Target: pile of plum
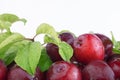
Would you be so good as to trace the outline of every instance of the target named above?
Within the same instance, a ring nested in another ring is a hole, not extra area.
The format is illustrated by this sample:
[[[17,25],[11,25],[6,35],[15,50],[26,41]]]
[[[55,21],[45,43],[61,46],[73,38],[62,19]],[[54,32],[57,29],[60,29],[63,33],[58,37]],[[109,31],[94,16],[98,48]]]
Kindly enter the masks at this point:
[[[61,41],[65,41],[67,43],[72,47],[73,51],[73,55],[69,62],[68,61],[64,61],[59,54],[58,50],[59,50],[58,46],[52,43],[49,43],[45,46],[47,53],[52,61],[53,62],[49,69],[43,72],[38,68],[36,68],[36,72],[34,76],[32,76],[13,62],[9,65],[7,67],[4,63],[4,61],[0,60],[0,80],[120,80],[120,54],[115,54],[117,53],[113,52],[113,48],[114,46],[112,40],[105,35],[98,33],[86,33],[82,34],[77,37],[71,33],[69,32],[64,32],[59,34],[59,39],[60,37]]]

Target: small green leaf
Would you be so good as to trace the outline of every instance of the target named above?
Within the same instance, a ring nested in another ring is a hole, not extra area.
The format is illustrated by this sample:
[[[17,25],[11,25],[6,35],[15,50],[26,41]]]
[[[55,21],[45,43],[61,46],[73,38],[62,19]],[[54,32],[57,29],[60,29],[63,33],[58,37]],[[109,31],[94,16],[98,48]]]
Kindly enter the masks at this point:
[[[114,37],[113,33],[111,32],[112,39],[113,45],[113,52],[118,53],[120,54],[120,41],[117,41]]]
[[[111,31],[112,40],[114,47],[118,47],[115,45],[117,45],[117,41],[116,41],[112,32]]]
[[[25,25],[27,21],[26,19],[22,18],[17,21],[22,21],[24,24]]]
[[[38,42],[28,42],[28,43],[19,49],[17,54],[15,58],[15,61],[17,64],[18,65],[29,73],[29,74],[34,75],[35,73],[36,68],[38,64],[41,54],[41,44]]]
[[[113,48],[113,52],[117,53],[115,54],[120,54],[120,50],[119,50],[115,48]]]
[[[58,46],[59,48],[59,53],[63,60],[70,62],[70,60],[73,55],[73,50],[71,46],[65,42],[61,42],[61,44],[60,42]]]
[[[6,32],[11,32],[10,29],[10,28],[12,25],[14,23],[18,21],[20,21],[24,22],[24,24],[27,22],[26,19],[22,18],[20,18],[14,14],[4,13],[5,14],[1,14],[0,17],[0,29],[1,31],[6,30],[8,31]]]
[[[56,40],[56,42],[59,42],[58,34],[57,33],[53,27],[48,24],[44,23],[39,26],[38,27],[36,31],[37,36],[39,34],[44,34],[48,35]]]
[[[26,20],[25,19],[21,19],[17,16],[15,14],[5,13],[0,15],[0,20],[3,21],[13,23],[17,21],[21,21],[25,23],[26,23]]]
[[[43,48],[41,54],[41,58],[40,58],[38,66],[39,66],[41,71],[43,72],[47,70],[48,70],[52,63],[52,62],[48,55],[47,54],[46,50],[47,49]]]
[[[49,34],[53,36],[56,36],[56,32],[53,27],[48,24],[44,23],[42,24],[37,28],[36,33],[37,34]]]

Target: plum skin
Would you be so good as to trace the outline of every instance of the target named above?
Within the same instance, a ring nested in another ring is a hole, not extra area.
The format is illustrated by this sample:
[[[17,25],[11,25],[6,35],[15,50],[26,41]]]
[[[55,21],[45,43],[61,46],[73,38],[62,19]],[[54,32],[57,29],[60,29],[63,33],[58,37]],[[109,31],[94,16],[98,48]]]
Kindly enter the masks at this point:
[[[70,45],[71,45],[72,48],[73,46],[73,44],[75,37],[72,33],[68,32],[64,32],[60,34],[59,35],[59,39],[60,37],[61,41],[65,41],[66,42]]]
[[[94,34],[97,35],[101,40],[104,46],[105,50],[105,60],[111,55],[113,54],[112,49],[113,51],[113,43],[111,39],[105,35],[104,34],[96,33]]]
[[[83,64],[87,64],[92,61],[97,60],[103,60],[104,58],[104,54],[105,50],[104,52],[104,47],[101,40],[95,35],[94,34],[90,34],[86,33],[87,34],[83,34],[79,36],[77,37],[79,38],[76,38],[73,45],[74,47],[74,55],[78,61],[78,62],[82,62]]]
[[[6,79],[8,69],[7,68],[7,67],[2,59],[1,61],[0,59],[0,80],[6,80],[5,77]]]
[[[28,74],[28,73],[18,66],[14,66],[16,67],[11,68],[9,72],[8,73],[7,80],[28,80],[32,79],[32,76]]]
[[[113,54],[109,57],[109,58],[107,62],[108,64],[112,69],[115,75],[116,80],[119,80],[120,78],[120,54],[115,54],[117,53]]]
[[[120,61],[114,61],[116,60],[112,61],[108,63],[109,65],[112,69],[115,75],[116,80],[117,79],[120,79]]]
[[[113,71],[109,65],[104,61],[100,60],[98,60],[90,62],[88,65],[86,65],[82,71],[82,74],[83,80],[115,80],[115,76]]]
[[[48,43],[46,46],[46,49],[47,53],[53,62],[59,61],[62,60],[62,59],[59,53],[58,49],[59,49],[57,45],[52,43]]]
[[[37,66],[36,71],[34,75],[35,76],[31,75],[24,70],[22,68],[15,64],[15,65],[11,67],[9,71],[7,76],[7,80],[45,80],[44,73],[40,71],[40,68],[38,67]]]
[[[58,61],[54,63],[53,63],[51,67],[49,69],[47,73],[47,80],[82,80],[81,71],[78,67],[71,63],[64,61]]]

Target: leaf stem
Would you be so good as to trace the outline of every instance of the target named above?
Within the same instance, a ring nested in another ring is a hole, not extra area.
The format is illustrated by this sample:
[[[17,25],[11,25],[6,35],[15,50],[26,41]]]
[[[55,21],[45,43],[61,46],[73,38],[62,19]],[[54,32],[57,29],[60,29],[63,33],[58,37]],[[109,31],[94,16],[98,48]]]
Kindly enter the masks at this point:
[[[25,38],[25,40],[29,40],[33,42],[34,42],[34,38]]]

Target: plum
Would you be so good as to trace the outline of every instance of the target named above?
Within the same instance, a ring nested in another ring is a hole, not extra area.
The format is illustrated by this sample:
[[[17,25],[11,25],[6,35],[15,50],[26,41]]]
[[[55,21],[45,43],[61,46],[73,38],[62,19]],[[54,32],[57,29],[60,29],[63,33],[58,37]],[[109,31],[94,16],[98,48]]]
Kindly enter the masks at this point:
[[[111,55],[112,55],[113,51],[112,53],[113,47],[113,43],[111,39],[105,35],[104,34],[96,33],[94,34],[97,35],[101,40],[104,46],[105,50],[105,61],[107,58],[108,57]]]
[[[53,62],[62,60],[61,56],[60,55],[58,50],[58,46],[57,45],[52,43],[48,43],[46,46],[46,48],[47,54],[48,54],[50,58]]]
[[[97,60],[93,61],[86,65],[82,71],[82,74],[83,80],[115,80],[115,76],[113,71],[110,67],[105,61],[100,60]]]
[[[9,71],[7,76],[7,80],[44,80],[44,76],[43,71],[42,73],[38,67],[37,66],[35,74],[33,76],[29,74],[24,70],[18,66],[17,65],[13,65],[15,66],[11,67]]]
[[[64,61],[57,61],[56,63],[55,61],[49,69],[47,73],[47,80],[82,80],[81,71],[78,67],[71,63]]]
[[[41,72],[40,68],[38,66],[36,69],[36,73],[34,75],[33,80],[45,80],[45,72]]]
[[[94,34],[86,33],[84,34],[83,34],[79,36],[74,40],[74,45],[73,43],[74,49],[74,56],[76,57],[77,61],[78,61],[84,64],[87,64],[92,61],[97,60],[103,60],[104,58],[104,47],[101,40]]]
[[[72,33],[68,32],[64,32],[60,34],[59,35],[59,39],[60,37],[61,41],[64,41],[71,45],[73,48],[73,44],[75,37]]]
[[[120,78],[120,54],[114,54],[110,56],[108,62],[109,65],[112,69],[115,75],[116,80],[119,80]]]
[[[15,66],[10,69],[12,70],[9,70],[7,78],[7,80],[31,80],[32,78],[33,77],[21,68],[19,66]]]

